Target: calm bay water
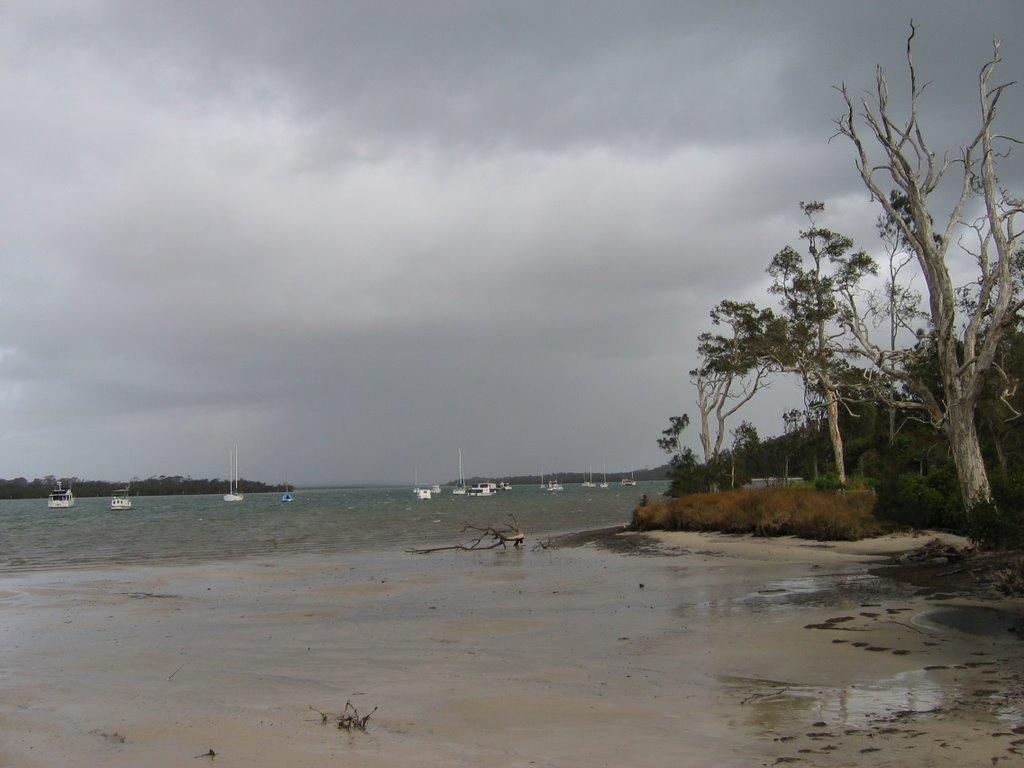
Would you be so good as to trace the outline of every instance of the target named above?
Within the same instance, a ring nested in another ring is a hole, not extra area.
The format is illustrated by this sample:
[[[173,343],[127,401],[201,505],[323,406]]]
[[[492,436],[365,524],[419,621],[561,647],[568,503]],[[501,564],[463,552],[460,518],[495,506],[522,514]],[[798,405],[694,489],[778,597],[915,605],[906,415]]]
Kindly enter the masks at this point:
[[[660,483],[639,483],[633,487],[614,485],[604,489],[567,485],[563,492],[551,492],[532,486],[522,486],[485,498],[452,495],[449,490],[430,500],[417,500],[409,487],[321,490],[297,490],[294,503],[283,504],[278,494],[247,495],[243,502],[225,503],[219,495],[195,496],[134,497],[133,510],[110,511],[108,498],[77,499],[73,509],[48,509],[45,499],[0,501],[0,572],[105,566],[138,563],[181,563],[293,552],[308,553],[391,551],[470,542],[476,535],[462,530],[464,524],[501,528],[514,516],[528,535],[528,544],[559,533],[626,524],[642,493],[655,496],[665,487]]]

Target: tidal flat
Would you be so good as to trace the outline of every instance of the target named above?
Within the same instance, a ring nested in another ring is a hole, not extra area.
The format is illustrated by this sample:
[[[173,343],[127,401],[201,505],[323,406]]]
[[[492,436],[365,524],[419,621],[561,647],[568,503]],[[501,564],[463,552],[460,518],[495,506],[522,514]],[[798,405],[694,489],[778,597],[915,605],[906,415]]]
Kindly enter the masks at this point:
[[[139,565],[17,573],[0,578],[0,766],[195,766],[209,760],[220,766],[561,766],[846,765],[957,766],[1017,761],[1024,741],[1024,648],[1016,632],[1020,601],[924,594],[914,586],[871,573],[893,553],[922,542],[897,538],[845,545],[698,534],[619,534],[565,546],[529,541],[525,547],[477,551],[293,554],[163,566]],[[340,729],[321,714],[340,715],[348,704],[365,719],[366,731]]]

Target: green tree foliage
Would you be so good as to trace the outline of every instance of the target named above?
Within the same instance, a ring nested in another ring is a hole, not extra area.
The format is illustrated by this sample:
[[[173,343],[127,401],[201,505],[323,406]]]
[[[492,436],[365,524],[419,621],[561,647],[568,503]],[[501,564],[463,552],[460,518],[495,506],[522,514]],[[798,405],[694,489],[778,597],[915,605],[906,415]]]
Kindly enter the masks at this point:
[[[683,449],[681,445],[680,436],[683,431],[689,424],[689,416],[685,414],[681,416],[676,416],[670,417],[670,426],[662,432],[662,436],[658,441],[659,447],[674,459],[682,455]]]
[[[724,300],[711,310],[710,315],[713,325],[722,329],[721,333],[702,333],[698,339],[698,353],[702,361],[689,375],[697,389],[700,418],[700,439],[706,464],[716,463],[719,459],[727,429],[726,422],[767,384],[774,362],[765,350],[766,341],[778,335],[779,321],[771,310],[757,308],[753,303]]]
[[[878,271],[874,262],[863,250],[853,251],[853,239],[818,225],[817,218],[824,210],[824,203],[803,201],[799,206],[811,225],[799,234],[806,244],[806,255],[787,245],[770,262],[768,272],[774,280],[769,290],[780,297],[784,326],[768,352],[780,369],[800,375],[808,402],[817,399],[826,413],[833,454],[833,466],[841,485],[845,484],[846,473],[843,438],[840,426],[840,406],[843,400],[843,386],[852,387],[860,378],[851,371],[847,357],[849,316],[856,313],[856,299],[861,279]]]

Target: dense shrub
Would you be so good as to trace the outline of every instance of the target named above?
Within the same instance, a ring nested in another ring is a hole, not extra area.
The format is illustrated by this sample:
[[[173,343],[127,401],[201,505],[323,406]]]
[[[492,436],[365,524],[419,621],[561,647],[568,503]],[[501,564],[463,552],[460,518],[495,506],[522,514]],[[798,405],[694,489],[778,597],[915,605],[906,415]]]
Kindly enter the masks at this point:
[[[719,493],[694,494],[638,507],[633,514],[633,526],[639,530],[661,529],[666,530],[717,531],[728,533],[749,533],[761,536],[777,536],[790,535],[817,540],[854,540],[881,533],[887,528],[872,515],[873,496],[871,492],[846,493],[823,492],[805,488],[737,489]]]
[[[837,475],[834,473],[824,473],[815,478],[813,482],[814,488],[820,491],[837,491],[842,488]]]
[[[1024,546],[1024,516],[1019,508],[1002,509],[995,501],[979,502],[971,507],[967,519],[966,534],[975,542],[983,548],[992,550],[1007,549],[1018,549]]]
[[[1017,471],[1016,472],[994,473],[990,475],[990,482],[992,494],[1001,509],[1016,510],[1024,510],[1024,473]]]
[[[1024,548],[1024,476],[1019,472],[1011,473],[996,473],[989,476],[993,500],[976,504],[964,518],[964,532],[975,542],[985,549],[1015,549]]]
[[[951,472],[938,471],[927,475],[912,473],[888,476],[879,483],[877,501],[874,512],[879,519],[905,526],[923,528],[963,529],[963,513],[957,479]]]

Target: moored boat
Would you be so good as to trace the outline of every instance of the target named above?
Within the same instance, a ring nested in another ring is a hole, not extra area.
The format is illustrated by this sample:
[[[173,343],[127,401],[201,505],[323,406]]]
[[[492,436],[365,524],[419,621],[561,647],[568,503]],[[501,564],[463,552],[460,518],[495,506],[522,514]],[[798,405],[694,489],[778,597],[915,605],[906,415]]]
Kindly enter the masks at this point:
[[[239,502],[244,500],[244,496],[241,492],[239,487],[238,464],[238,450],[236,446],[233,452],[229,452],[229,488],[228,493],[224,494],[223,499],[226,502]]]
[[[452,491],[452,495],[466,495],[467,493],[463,469],[462,456],[462,452],[459,448],[459,479],[458,483]]]
[[[110,506],[110,510],[120,510],[131,509],[133,506],[133,502],[129,495],[129,487],[112,491]]]
[[[48,498],[48,508],[71,508],[75,506],[75,500],[71,488],[63,489],[62,484],[59,480],[55,484]]]

